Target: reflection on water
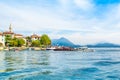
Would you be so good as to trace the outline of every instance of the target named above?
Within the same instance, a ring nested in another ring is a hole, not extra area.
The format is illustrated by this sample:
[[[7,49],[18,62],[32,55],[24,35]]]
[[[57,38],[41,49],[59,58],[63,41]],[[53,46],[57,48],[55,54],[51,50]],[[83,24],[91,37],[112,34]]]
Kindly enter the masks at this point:
[[[16,52],[10,51],[12,52],[5,51],[7,52],[1,51],[0,54],[0,80],[23,80],[21,79],[28,80],[50,80],[120,80],[120,67],[119,69],[120,63],[120,51],[115,51],[115,50],[111,52],[111,50],[105,51],[105,52],[102,50],[98,50],[98,51],[91,53],[82,53],[78,51],[71,51],[73,52],[68,51],[64,52],[55,51],[26,51]]]

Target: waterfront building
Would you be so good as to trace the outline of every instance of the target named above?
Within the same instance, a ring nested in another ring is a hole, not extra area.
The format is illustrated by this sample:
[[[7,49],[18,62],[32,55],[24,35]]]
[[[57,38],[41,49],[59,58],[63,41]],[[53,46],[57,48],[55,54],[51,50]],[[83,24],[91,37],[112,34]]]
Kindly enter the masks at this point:
[[[1,31],[0,33],[0,44],[3,46],[5,46],[5,37]]]
[[[35,34],[34,34],[32,36],[31,34],[31,38],[32,42],[34,40],[40,40],[41,37],[39,35]]]
[[[22,34],[14,33],[12,29],[12,25],[10,23],[9,30],[2,33],[4,34],[2,34],[4,37],[8,35],[13,39],[14,38],[22,38],[25,42],[25,46],[26,44],[26,40],[24,36]],[[5,41],[4,40],[4,42],[5,42]]]
[[[11,38],[23,38],[23,35],[22,34],[18,34],[14,33],[12,29],[12,25],[10,23],[9,30],[2,33],[4,34],[2,35],[6,36],[7,35],[11,36]]]
[[[14,34],[14,37],[17,38],[23,38],[23,35],[21,34]]]
[[[12,37],[10,38],[14,38],[14,32],[12,31],[12,27],[10,23],[9,30],[10,31],[7,31],[3,32],[4,37],[5,36],[8,35]]]
[[[31,45],[31,41],[38,40],[42,39],[40,38],[42,37],[36,34],[32,34],[31,36],[27,36],[30,38],[28,40],[27,37],[26,37],[21,34],[15,33],[12,28],[12,25],[10,24],[8,31],[1,32],[0,35],[0,42],[4,47],[5,45],[6,40],[5,42],[5,36],[9,36],[13,39],[14,38],[20,38],[24,40],[25,42],[24,46],[25,45],[31,46],[29,45]]]

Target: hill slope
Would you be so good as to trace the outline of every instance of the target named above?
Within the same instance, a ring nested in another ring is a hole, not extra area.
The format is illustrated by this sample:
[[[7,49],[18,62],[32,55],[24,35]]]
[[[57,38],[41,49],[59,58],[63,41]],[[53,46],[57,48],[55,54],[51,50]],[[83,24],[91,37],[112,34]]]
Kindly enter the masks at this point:
[[[63,37],[59,39],[53,39],[52,41],[52,45],[55,46],[63,46],[74,47],[75,46],[72,42],[67,39]]]

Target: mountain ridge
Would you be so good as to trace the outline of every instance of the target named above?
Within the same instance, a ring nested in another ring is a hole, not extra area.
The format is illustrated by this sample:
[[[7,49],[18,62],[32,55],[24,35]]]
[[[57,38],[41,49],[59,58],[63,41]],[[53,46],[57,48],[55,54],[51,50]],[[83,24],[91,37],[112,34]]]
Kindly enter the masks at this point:
[[[81,45],[77,44],[79,45],[76,45],[72,42],[66,38],[62,37],[58,39],[52,39],[52,46],[60,46],[73,47],[79,47],[83,46],[92,47],[120,47],[120,44],[116,44],[107,42],[101,42],[94,44]]]
[[[60,46],[73,47],[76,45],[67,39],[63,37],[62,37],[58,39],[52,39],[52,45],[55,46]]]
[[[85,46],[92,47],[120,47],[120,45],[118,44],[111,43],[107,42],[103,43],[100,43],[87,45]]]

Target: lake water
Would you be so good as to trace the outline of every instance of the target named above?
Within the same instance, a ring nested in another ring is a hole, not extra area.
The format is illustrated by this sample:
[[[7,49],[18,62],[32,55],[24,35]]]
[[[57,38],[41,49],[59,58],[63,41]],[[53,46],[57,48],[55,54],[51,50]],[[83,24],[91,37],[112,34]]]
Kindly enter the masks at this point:
[[[95,52],[88,52],[70,51],[29,51],[24,51],[16,52],[10,51],[12,52],[6,51],[0,51],[0,80],[120,80],[120,48],[101,48],[99,49],[95,49]]]

